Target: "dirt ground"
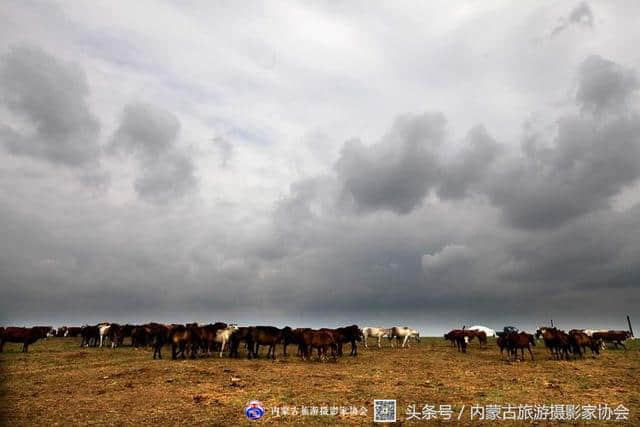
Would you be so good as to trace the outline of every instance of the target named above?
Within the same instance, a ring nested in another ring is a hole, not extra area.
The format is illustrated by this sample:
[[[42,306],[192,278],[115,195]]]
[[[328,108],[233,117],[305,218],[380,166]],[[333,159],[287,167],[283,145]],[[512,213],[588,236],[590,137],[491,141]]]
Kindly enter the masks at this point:
[[[294,354],[284,359],[279,347],[277,361],[220,358],[216,357],[180,361],[152,360],[151,349],[117,348],[79,348],[79,338],[50,338],[32,345],[28,354],[21,354],[19,345],[6,343],[4,353],[0,354],[0,420],[3,425],[73,425],[84,424],[111,425],[133,424],[176,425],[247,425],[253,423],[244,416],[244,408],[250,400],[260,400],[267,412],[257,423],[298,424],[372,424],[374,399],[395,399],[397,403],[397,421],[406,424],[477,424],[479,416],[470,421],[470,405],[608,405],[614,408],[621,404],[629,409],[629,420],[608,422],[617,425],[640,425],[640,341],[628,342],[628,351],[609,349],[596,358],[588,356],[583,360],[553,361],[540,343],[534,350],[535,361],[511,362],[501,357],[494,340],[483,350],[474,342],[466,355],[459,353],[441,338],[427,338],[409,348],[360,349],[359,357],[344,356],[336,362],[318,362],[300,361]],[[406,413],[415,404],[421,418],[424,405],[452,405],[453,420],[417,420]],[[303,406],[313,413],[314,409],[330,415],[302,415]],[[275,408],[290,413],[276,415]],[[466,412],[457,420],[463,404]],[[577,420],[568,424],[584,424],[585,420]]]

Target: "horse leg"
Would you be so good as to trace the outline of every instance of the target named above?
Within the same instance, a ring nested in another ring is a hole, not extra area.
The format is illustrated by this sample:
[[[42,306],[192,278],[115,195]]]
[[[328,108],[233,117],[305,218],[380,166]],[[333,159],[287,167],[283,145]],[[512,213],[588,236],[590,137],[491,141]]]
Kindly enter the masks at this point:
[[[226,342],[226,339],[223,339],[221,346],[220,353],[219,352],[219,357],[223,357],[222,356]]]
[[[405,348],[405,344],[406,345],[408,341],[408,337],[410,336],[406,335],[403,340],[402,347],[403,348]],[[410,348],[410,345],[409,346]]]
[[[530,354],[532,362],[534,359],[534,357],[530,347],[529,345],[527,348]]]

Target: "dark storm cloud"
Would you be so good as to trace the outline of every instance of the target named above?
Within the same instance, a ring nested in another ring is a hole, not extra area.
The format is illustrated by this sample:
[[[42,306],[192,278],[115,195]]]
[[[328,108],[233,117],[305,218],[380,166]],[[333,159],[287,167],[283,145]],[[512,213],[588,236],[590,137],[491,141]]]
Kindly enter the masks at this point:
[[[636,206],[624,212],[597,212],[580,218],[555,230],[551,233],[532,233],[525,239],[517,239],[507,245],[508,259],[503,266],[499,274],[505,279],[534,285],[539,289],[546,289],[554,292],[560,289],[578,291],[587,289],[610,290],[616,288],[639,288],[640,267],[635,260],[640,254],[640,206]]]
[[[552,30],[551,37],[557,36],[557,35],[571,26],[578,26],[584,28],[593,28],[594,24],[594,15],[592,10],[587,2],[581,2],[570,12],[568,16],[561,19],[559,24]]]
[[[595,210],[608,207],[611,199],[626,185],[634,183],[640,175],[640,117],[636,111],[626,111],[618,107],[630,97],[637,88],[635,75],[615,64],[597,57],[590,57],[584,61],[580,69],[577,101],[581,114],[558,117],[556,136],[549,142],[536,135],[527,135],[523,143],[521,153],[504,162],[502,169],[488,178],[484,190],[491,200],[502,209],[505,219],[515,227],[534,229],[558,226],[571,219]]]
[[[420,205],[438,173],[436,151],[444,139],[446,121],[441,113],[426,113],[421,115],[407,115],[397,118],[388,134],[375,144],[366,147],[360,140],[348,140],[342,148],[340,157],[335,166],[339,180],[343,183],[346,197],[352,198],[357,209],[364,211],[385,209],[402,214],[406,214]]]
[[[153,202],[164,203],[174,198],[183,196],[193,191],[197,185],[197,180],[195,176],[195,167],[190,157],[177,146],[177,140],[180,129],[180,123],[175,114],[160,108],[147,104],[131,104],[124,108],[120,125],[113,136],[109,148],[109,152],[131,154],[136,158],[140,169],[134,185],[135,190],[141,198]]]
[[[178,152],[170,152],[170,153],[154,158],[154,160],[143,164],[140,176],[136,179],[134,187],[137,193],[145,199],[157,202],[164,202],[191,192],[198,183],[194,174],[195,169],[191,160],[183,154]]]
[[[442,165],[441,170],[441,181],[438,190],[439,197],[446,199],[456,199],[463,198],[469,195],[469,191],[479,183],[483,181],[490,167],[493,162],[503,150],[503,147],[494,140],[483,126],[476,126],[467,134],[465,146],[452,162]]]
[[[173,148],[180,129],[180,123],[177,117],[172,113],[163,109],[147,104],[132,104],[124,107],[121,124],[112,139],[110,150],[131,153],[143,158],[155,158],[169,151]]]
[[[639,80],[635,71],[624,67],[611,61],[604,59],[597,55],[592,55],[583,62],[580,68],[580,81],[576,96],[576,102],[584,110],[599,114],[607,112],[619,113],[625,111],[629,106],[629,97],[639,88]]]
[[[80,67],[75,64],[62,61],[35,47],[21,46],[12,48],[0,58],[0,99],[14,115],[27,120],[27,129],[17,129],[10,125],[4,124],[0,126],[0,135],[6,148],[13,154],[33,157],[55,163],[71,166],[84,165],[96,160],[101,152],[97,140],[100,128],[100,124],[90,111],[88,104],[89,90],[85,74]]]

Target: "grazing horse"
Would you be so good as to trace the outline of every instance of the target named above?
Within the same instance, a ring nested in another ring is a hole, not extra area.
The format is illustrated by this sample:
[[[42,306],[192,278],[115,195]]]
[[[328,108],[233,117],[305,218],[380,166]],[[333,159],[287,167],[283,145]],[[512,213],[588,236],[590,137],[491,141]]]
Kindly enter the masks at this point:
[[[109,337],[110,325],[109,323],[102,323],[98,325],[99,343],[99,347],[103,347],[103,344],[106,343],[106,339]]]
[[[28,351],[28,346],[40,339],[46,338],[47,332],[40,328],[7,327],[0,332],[0,351],[1,353],[5,342],[23,343],[22,352],[27,353]]]
[[[81,327],[68,327],[64,333],[63,337],[77,337],[82,335],[82,332],[83,328]]]
[[[390,342],[394,337],[400,347],[399,343],[402,339],[402,343],[401,347],[404,348],[407,344],[409,339],[412,338],[416,340],[416,342],[420,343],[420,339],[418,331],[414,329],[405,326],[401,327],[399,326],[395,326],[391,328],[391,332],[388,336]]]
[[[487,341],[487,336],[485,332],[484,331],[469,329],[468,332],[469,340],[470,342],[473,338],[477,338],[481,347],[485,347],[486,349]]]
[[[221,344],[219,355],[219,357],[222,357],[226,343],[229,342],[230,338],[234,332],[238,330],[238,326],[235,324],[230,324],[225,328],[217,331],[215,341]]]
[[[120,339],[120,335],[123,333],[121,325],[114,323],[112,324],[111,324],[108,330],[107,335],[108,338],[111,343],[111,348],[115,348],[118,346]]]
[[[171,329],[164,325],[160,325],[151,332],[151,341],[154,349],[153,358],[155,360],[157,355],[158,359],[162,359],[161,350],[164,345],[169,342]]]
[[[149,341],[152,331],[152,329],[145,325],[143,326],[135,326],[131,332],[131,346],[137,348],[141,346],[146,347]]]
[[[41,331],[45,335],[45,339],[48,337],[53,336],[55,333],[55,331],[53,327],[51,326],[34,326],[30,329],[37,329]]]
[[[251,340],[254,346],[253,353],[253,357],[255,358],[259,357],[259,349],[260,345],[268,346],[267,358],[270,359],[275,360],[275,346],[284,341],[285,334],[292,330],[288,326],[284,330],[271,326],[256,326],[252,328],[251,334]]]
[[[607,343],[609,342],[614,344],[615,348],[618,348],[619,345],[623,347],[626,352],[627,349],[624,343],[625,340],[632,338],[632,334],[628,331],[618,331],[612,330],[605,332],[594,332],[592,337],[597,340],[602,340],[603,343]]]
[[[552,356],[560,360],[563,359],[569,360],[569,352],[571,349],[571,337],[563,331],[556,329],[558,328],[542,327],[538,327],[535,335],[536,339],[542,337],[546,347]]]
[[[200,342],[203,351],[209,356],[212,350],[214,350],[217,344],[216,337],[217,331],[226,328],[228,325],[225,323],[220,322],[216,322],[216,323],[203,326],[199,331],[200,335]]]
[[[321,330],[317,331],[307,329],[300,332],[302,342],[304,343],[303,348],[304,349],[303,358],[311,358],[314,347],[318,352],[318,360],[327,359],[327,350],[330,346],[332,350],[332,356],[335,362],[336,358],[336,354],[338,347],[332,334],[328,331]]]
[[[82,341],[80,346],[87,346],[85,347],[93,346],[93,347],[97,346],[99,337],[99,326],[94,326],[84,325],[81,331]]]
[[[303,333],[307,331],[312,331],[312,328],[298,328],[284,332],[285,333],[283,344],[285,356],[286,354],[286,346],[290,344],[297,344],[298,348],[297,355],[303,358],[306,353],[306,345],[303,337]]]
[[[172,359],[175,360],[178,358],[178,353],[184,359],[187,357],[185,352],[189,349],[192,350],[191,357],[195,358],[192,345],[193,341],[193,325],[186,326],[184,325],[174,325],[171,329],[169,335],[169,342],[171,346],[172,354]]]
[[[381,338],[390,336],[391,332],[391,328],[371,327],[366,327],[362,329],[363,339],[364,348],[368,348],[367,338],[371,337],[377,339],[377,347],[381,349]]]
[[[582,358],[584,353],[586,353],[586,349],[587,347],[591,349],[592,355],[599,354],[600,345],[599,341],[594,339],[583,332],[579,330],[569,330],[569,335],[571,339],[571,345],[573,349],[574,354],[578,355]]]
[[[342,327],[334,329],[326,328],[321,328],[320,331],[330,332],[337,346],[337,356],[343,356],[342,348],[344,343],[351,343],[351,349],[350,356],[357,356],[357,342],[361,341],[363,336],[360,328],[356,325],[350,325],[352,326]]]
[[[466,353],[467,345],[470,341],[475,335],[474,331],[465,330],[461,329],[454,329],[444,335],[445,340],[450,340],[456,347],[459,352]]]
[[[253,355],[252,352],[253,346],[252,335],[252,327],[240,327],[230,336],[229,345],[229,357],[238,357],[238,351],[240,343],[244,341],[247,349],[247,354],[249,359],[251,359]],[[286,349],[285,354],[286,356]]]
[[[503,352],[506,347],[507,349],[507,339],[506,335],[501,335],[497,338],[496,342],[499,348],[500,348],[501,356],[503,355]]]
[[[494,337],[496,336],[496,332],[492,329],[485,326],[479,325],[475,325],[466,329],[476,331],[481,331],[485,333],[487,337]]]
[[[524,360],[524,351],[525,347],[529,352],[532,360],[535,360],[530,347],[531,345],[535,346],[535,340],[533,335],[525,332],[521,332],[517,333],[510,333],[505,336],[507,346],[509,353],[513,354],[515,361],[517,358],[517,352],[519,348],[521,351],[521,356],[523,362]]]

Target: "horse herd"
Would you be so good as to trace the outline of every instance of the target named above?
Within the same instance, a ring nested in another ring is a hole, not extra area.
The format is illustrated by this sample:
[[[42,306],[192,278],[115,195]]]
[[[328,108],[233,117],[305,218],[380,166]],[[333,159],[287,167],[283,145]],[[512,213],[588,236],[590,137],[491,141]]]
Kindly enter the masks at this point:
[[[536,346],[536,339],[542,339],[547,349],[552,357],[559,360],[569,360],[570,354],[583,358],[588,348],[593,355],[600,355],[600,350],[605,348],[606,343],[612,343],[617,349],[620,345],[626,350],[624,341],[634,336],[628,331],[577,329],[572,329],[568,333],[554,327],[539,326],[536,331],[535,335],[520,331],[505,328],[505,331],[495,333],[497,337],[496,341],[502,356],[506,348],[508,357],[516,359],[518,350],[521,352],[521,358],[524,362],[524,349],[528,350],[531,360],[535,360],[530,346]],[[487,335],[483,330],[463,329],[453,329],[444,335],[445,340],[449,340],[460,352],[466,353],[468,344],[476,337],[481,345],[486,347]]]
[[[334,360],[343,354],[343,345],[350,344],[350,356],[357,356],[359,341],[368,349],[367,339],[374,338],[379,349],[383,338],[388,338],[393,347],[394,338],[400,348],[407,346],[412,339],[419,343],[420,337],[417,330],[404,326],[397,326],[389,328],[348,326],[337,328],[323,328],[319,329],[264,326],[253,326],[241,327],[221,322],[204,325],[195,323],[181,324],[163,324],[154,322],[141,325],[106,323],[76,327],[61,327],[56,330],[49,326],[35,326],[30,328],[16,327],[0,328],[0,353],[5,342],[23,343],[23,352],[27,352],[29,345],[40,339],[52,336],[81,338],[80,346],[117,348],[123,346],[125,338],[129,338],[131,346],[136,348],[151,346],[153,350],[153,359],[162,358],[162,348],[168,346],[171,350],[172,359],[208,356],[215,351],[221,358],[227,350],[229,357],[238,357],[239,349],[243,343],[249,359],[259,357],[260,346],[267,346],[267,359],[276,360],[276,345],[282,345],[283,356],[287,357],[287,346],[297,345],[297,355],[303,359],[311,359],[315,349],[318,360],[327,360],[329,351]],[[518,349],[524,361],[524,349],[528,350],[532,360],[535,359],[530,347],[536,345],[536,339],[542,339],[553,358],[568,360],[571,353],[580,358],[589,349],[596,356],[607,342],[625,348],[624,341],[632,337],[629,331],[574,329],[568,333],[553,327],[538,327],[535,335],[505,327],[504,331],[495,333],[496,341],[502,356],[506,348],[508,357],[517,358]],[[466,354],[468,344],[477,338],[480,347],[487,347],[487,331],[493,334],[489,328],[479,327],[473,329],[455,329],[443,335],[461,352]]]
[[[264,326],[239,327],[235,324],[218,323],[202,325],[196,323],[180,324],[162,324],[153,322],[141,325],[106,323],[76,327],[63,326],[56,330],[47,326],[37,326],[30,328],[14,327],[0,328],[0,353],[5,342],[23,343],[23,352],[28,352],[28,346],[38,340],[49,336],[66,337],[81,337],[81,347],[101,347],[108,346],[115,348],[122,346],[126,337],[130,339],[130,345],[135,348],[151,346],[153,350],[153,359],[162,358],[162,349],[166,346],[170,347],[172,359],[205,356],[210,356],[215,350],[221,358],[226,349],[231,357],[238,357],[238,349],[244,344],[248,358],[258,358],[261,345],[267,347],[267,357],[275,361],[277,344],[283,346],[283,355],[287,357],[287,346],[297,344],[299,357],[310,360],[315,349],[319,360],[327,360],[330,350],[332,358],[343,355],[343,344],[351,344],[350,355],[357,356],[357,344],[368,336],[393,338],[403,347],[408,344],[408,339],[413,338],[419,342],[419,333],[414,329],[406,327],[380,328],[369,327],[361,329],[356,325],[337,328],[323,328],[319,329]]]

